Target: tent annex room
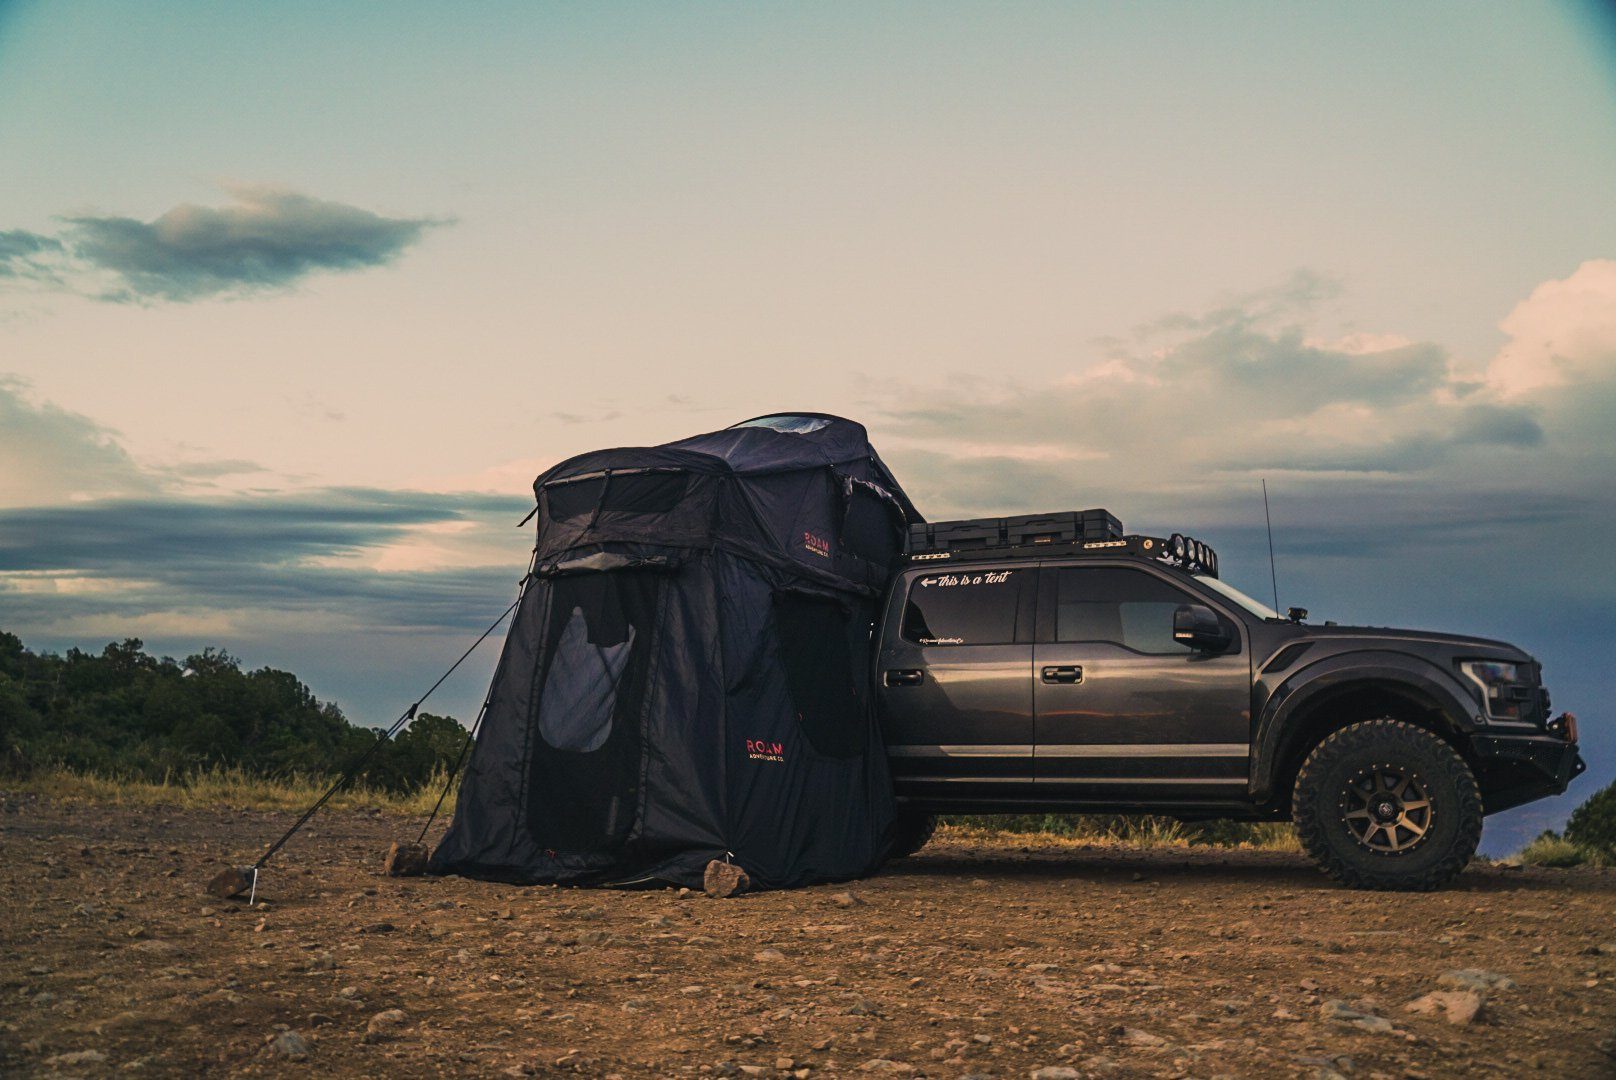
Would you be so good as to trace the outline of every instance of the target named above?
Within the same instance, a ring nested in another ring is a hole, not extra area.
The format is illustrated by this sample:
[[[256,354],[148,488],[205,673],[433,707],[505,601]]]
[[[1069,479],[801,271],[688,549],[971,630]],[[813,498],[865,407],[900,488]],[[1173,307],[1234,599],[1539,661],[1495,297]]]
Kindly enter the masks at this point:
[[[759,889],[852,878],[875,870],[884,855],[894,811],[887,767],[870,700],[869,631],[907,524],[921,519],[855,422],[822,414],[782,414],[656,447],[582,453],[535,480],[537,537],[533,561],[492,683],[451,826],[432,857],[435,871],[526,883],[698,885],[710,859],[739,864]]]

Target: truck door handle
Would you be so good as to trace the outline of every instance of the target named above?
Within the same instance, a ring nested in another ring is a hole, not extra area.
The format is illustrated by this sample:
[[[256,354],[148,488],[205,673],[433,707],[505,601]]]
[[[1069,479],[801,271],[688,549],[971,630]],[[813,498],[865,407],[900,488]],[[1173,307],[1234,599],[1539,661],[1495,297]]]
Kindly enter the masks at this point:
[[[1058,683],[1073,684],[1082,682],[1082,668],[1078,666],[1045,666],[1041,673],[1042,681],[1049,683]]]
[[[885,672],[885,683],[889,686],[920,685],[923,680],[923,671],[916,669],[890,669]]]

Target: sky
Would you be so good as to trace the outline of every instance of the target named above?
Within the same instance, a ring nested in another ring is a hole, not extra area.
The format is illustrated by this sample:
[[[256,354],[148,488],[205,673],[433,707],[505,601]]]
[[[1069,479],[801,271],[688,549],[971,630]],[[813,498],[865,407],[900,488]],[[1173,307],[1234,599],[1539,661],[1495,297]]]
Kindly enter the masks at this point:
[[[1616,575],[1606,548],[1616,541],[1616,13],[1597,3],[565,5],[0,3],[0,625],[39,649],[92,648],[132,635],[171,656],[221,645],[249,665],[292,669],[359,723],[389,723],[509,602],[526,564],[531,478],[561,458],[601,446],[656,443],[773,411],[827,411],[860,419],[921,510],[933,518],[1107,506],[1132,530],[1189,531],[1218,547],[1226,578],[1262,597],[1269,583],[1260,480],[1272,495],[1281,601],[1339,621],[1501,636],[1538,655],[1558,706],[1580,713],[1592,769],[1566,797],[1489,820],[1487,849],[1507,851],[1616,775]],[[469,720],[495,661],[487,645],[433,702]]]

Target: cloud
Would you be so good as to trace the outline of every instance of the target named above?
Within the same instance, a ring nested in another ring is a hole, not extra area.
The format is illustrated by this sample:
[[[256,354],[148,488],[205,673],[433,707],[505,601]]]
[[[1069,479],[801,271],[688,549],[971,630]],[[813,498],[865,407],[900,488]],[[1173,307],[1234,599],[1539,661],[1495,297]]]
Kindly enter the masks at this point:
[[[1616,579],[1586,561],[1587,544],[1616,533],[1616,498],[1605,478],[1616,474],[1616,274],[1597,260],[1535,290],[1502,321],[1507,340],[1493,357],[1459,358],[1437,344],[1374,333],[1337,341],[1307,333],[1308,311],[1230,307],[1106,346],[1065,375],[1039,384],[976,376],[940,386],[877,385],[868,422],[885,457],[922,511],[937,519],[1105,505],[1133,531],[1162,535],[1184,529],[1213,543],[1233,584],[1269,598],[1261,479],[1269,482],[1279,555],[1282,600],[1311,606],[1321,618],[1492,634],[1544,649],[1549,661],[1574,676],[1592,642],[1609,643],[1608,612],[1616,602]],[[1571,626],[1608,628],[1574,635]],[[1524,381],[1521,370],[1549,376]]]
[[[1321,286],[1291,285],[1208,313],[1155,322],[1130,340],[1112,339],[1099,355],[1049,384],[1017,384],[982,377],[941,387],[882,386],[881,402],[903,401],[872,426],[883,434],[882,448],[923,508],[933,514],[970,516],[1030,505],[1113,504],[1153,507],[1242,496],[1266,476],[1325,503],[1345,498],[1361,506],[1368,491],[1417,512],[1435,491],[1467,489],[1477,513],[1497,512],[1481,495],[1579,497],[1591,463],[1616,467],[1616,317],[1616,262],[1595,259],[1562,280],[1543,284],[1501,323],[1508,339],[1495,358],[1468,364],[1437,344],[1366,332],[1331,341],[1307,334],[1305,321]]]
[[[59,633],[127,621],[149,633],[183,634],[198,626],[231,626],[231,637],[258,637],[268,622],[294,615],[313,624],[384,631],[414,628],[458,629],[476,622],[493,601],[511,592],[527,547],[525,536],[513,527],[531,504],[528,496],[341,488],[246,494],[220,488],[222,479],[262,473],[254,463],[232,459],[157,467],[136,462],[119,444],[115,433],[80,415],[32,400],[21,380],[0,375],[0,606],[6,628]]]
[[[50,264],[64,252],[61,242],[55,238],[23,230],[0,231],[0,280],[10,279],[49,283],[59,283],[59,277]]]
[[[183,204],[148,222],[129,217],[84,215],[67,217],[58,237],[22,231],[0,233],[0,279],[8,277],[56,286],[102,300],[187,302],[216,297],[236,297],[284,289],[315,273],[357,271],[391,263],[442,219],[393,217],[271,186],[231,187],[232,202],[222,208]]]
[[[1489,365],[1486,379],[1508,397],[1518,397],[1553,388],[1607,379],[1616,368],[1616,259],[1588,260],[1567,278],[1542,283],[1504,319],[1500,326],[1510,339]]]
[[[211,500],[115,499],[85,505],[0,509],[0,587],[10,623],[48,626],[92,617],[173,615],[180,625],[206,611],[228,615],[239,633],[252,634],[252,623],[267,613],[301,613],[361,629],[458,628],[474,625],[493,600],[514,590],[519,555],[498,550],[495,565],[462,549],[452,567],[421,570],[377,568],[424,530],[442,539],[444,525],[458,524],[511,535],[527,503],[519,498],[338,488],[284,495]]]
[[[74,501],[142,493],[154,493],[158,487],[117,442],[115,434],[88,418],[30,398],[27,383],[17,377],[0,374],[0,485],[0,507]]]

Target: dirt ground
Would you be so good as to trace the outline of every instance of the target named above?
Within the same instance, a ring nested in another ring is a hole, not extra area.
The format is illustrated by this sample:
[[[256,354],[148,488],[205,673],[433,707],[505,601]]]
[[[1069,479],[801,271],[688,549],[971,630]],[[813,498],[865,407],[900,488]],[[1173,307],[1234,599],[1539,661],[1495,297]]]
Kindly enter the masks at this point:
[[[378,872],[387,841],[414,837],[420,822],[350,811],[318,817],[263,878],[258,906],[209,899],[201,887],[217,868],[254,851],[292,819],[283,814],[70,807],[0,794],[0,1075],[50,1075],[584,1075],[1134,1077],[1616,1077],[1616,873],[1472,867],[1453,888],[1431,895],[1358,894],[1331,885],[1297,856],[1263,852],[1140,850],[946,838],[864,882],[720,900],[668,890],[624,892],[512,887],[459,879],[388,879]],[[1475,1003],[1463,984],[1481,985],[1486,1004],[1472,1023],[1405,1011],[1405,1004],[1435,990],[1462,1012]],[[1482,976],[1443,976],[1467,968],[1507,977],[1489,988]]]

